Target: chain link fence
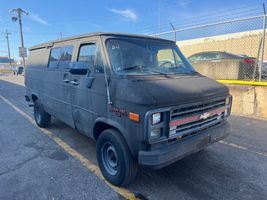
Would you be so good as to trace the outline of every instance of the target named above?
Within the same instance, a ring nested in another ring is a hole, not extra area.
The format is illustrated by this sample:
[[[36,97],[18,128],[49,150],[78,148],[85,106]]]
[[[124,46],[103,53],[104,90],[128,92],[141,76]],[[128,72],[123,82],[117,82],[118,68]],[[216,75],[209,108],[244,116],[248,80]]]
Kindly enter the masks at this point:
[[[196,26],[177,29],[171,25],[172,30],[152,35],[176,41],[179,47],[195,68],[198,71],[202,74],[217,80],[236,80],[259,81],[267,81],[267,46],[265,40],[266,30],[266,15],[255,16],[249,17],[217,22],[212,22]]]

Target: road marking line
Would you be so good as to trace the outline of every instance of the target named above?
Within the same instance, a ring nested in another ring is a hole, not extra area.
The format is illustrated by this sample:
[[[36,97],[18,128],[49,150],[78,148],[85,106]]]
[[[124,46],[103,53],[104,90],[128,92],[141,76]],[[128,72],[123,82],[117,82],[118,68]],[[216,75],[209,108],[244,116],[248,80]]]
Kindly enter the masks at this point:
[[[86,167],[89,171],[93,172],[96,176],[102,180],[113,190],[125,198],[131,200],[136,200],[138,199],[133,193],[126,189],[118,187],[115,186],[106,181],[101,172],[98,166],[93,163],[67,144],[64,141],[57,137],[50,131],[46,129],[37,126],[34,119],[20,109],[7,99],[1,95],[0,94],[0,98],[17,112],[23,116],[25,118],[32,124],[40,130],[47,136],[57,143],[59,146],[74,158],[80,161],[82,165]]]
[[[227,145],[235,148],[251,152],[252,153],[257,154],[262,156],[267,157],[267,153],[263,153],[251,150],[249,148],[232,143],[228,142],[227,142],[223,140],[219,141],[219,143]]]

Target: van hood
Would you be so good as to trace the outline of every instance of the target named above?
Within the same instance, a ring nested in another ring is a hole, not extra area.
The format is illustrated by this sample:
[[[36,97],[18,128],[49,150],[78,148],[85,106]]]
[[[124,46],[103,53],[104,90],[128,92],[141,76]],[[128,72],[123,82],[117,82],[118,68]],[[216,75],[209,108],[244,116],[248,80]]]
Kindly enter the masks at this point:
[[[221,97],[226,97],[229,93],[228,88],[222,84],[203,76],[180,76],[176,78],[159,77],[161,78],[143,78],[145,79],[135,78],[121,79],[116,83],[117,87],[111,93],[111,97],[115,97],[116,100],[125,101],[136,104],[148,105],[158,107],[163,107],[176,105],[181,104],[197,102],[205,100],[212,98]]]

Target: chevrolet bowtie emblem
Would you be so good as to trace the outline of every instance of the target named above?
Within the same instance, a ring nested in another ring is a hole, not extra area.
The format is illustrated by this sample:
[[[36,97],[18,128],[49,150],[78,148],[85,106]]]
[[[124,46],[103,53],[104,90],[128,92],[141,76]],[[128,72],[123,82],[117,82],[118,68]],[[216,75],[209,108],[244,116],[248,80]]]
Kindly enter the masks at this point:
[[[210,114],[206,112],[207,113],[204,113],[200,115],[200,119],[207,119],[210,115]]]

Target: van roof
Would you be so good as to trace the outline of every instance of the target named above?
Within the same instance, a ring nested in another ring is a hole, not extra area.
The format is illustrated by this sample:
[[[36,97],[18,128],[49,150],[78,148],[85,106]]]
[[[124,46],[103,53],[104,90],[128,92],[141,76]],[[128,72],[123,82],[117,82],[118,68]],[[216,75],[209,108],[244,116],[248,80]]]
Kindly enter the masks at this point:
[[[62,39],[54,40],[43,43],[33,46],[29,48],[30,51],[33,50],[48,47],[54,46],[52,45],[55,43],[61,42],[78,39],[95,36],[119,36],[140,38],[153,39],[161,40],[167,42],[175,42],[173,41],[159,38],[145,35],[135,34],[120,33],[108,32],[92,32],[94,33],[90,33],[68,37]]]

